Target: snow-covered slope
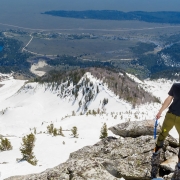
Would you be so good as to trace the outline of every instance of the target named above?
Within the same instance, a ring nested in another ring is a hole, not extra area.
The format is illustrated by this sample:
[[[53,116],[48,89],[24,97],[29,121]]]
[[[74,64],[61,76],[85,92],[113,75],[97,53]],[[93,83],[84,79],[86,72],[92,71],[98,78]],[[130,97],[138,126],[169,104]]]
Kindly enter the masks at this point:
[[[73,110],[77,115],[84,112],[84,105],[88,95],[85,91],[84,97],[82,93],[82,87],[79,91],[79,95],[75,98],[71,91],[74,86],[64,87],[63,93],[60,86],[57,90],[52,90],[51,86],[44,85],[40,85],[37,83],[28,83],[21,87],[25,81],[19,81],[11,79],[4,82],[4,86],[0,90],[1,95],[3,97],[0,104],[1,114],[1,125],[0,130],[1,134],[14,136],[26,134],[30,128],[40,127],[43,122],[53,122],[60,121],[63,117],[72,115]],[[99,87],[99,93],[97,93],[92,90],[93,98],[87,101],[86,105],[88,109],[97,111],[98,107],[101,111],[108,112],[118,112],[119,110],[123,112],[128,110],[132,107],[128,103],[118,99],[105,85],[99,85],[99,81],[96,81],[89,73],[88,76],[94,84],[93,89],[98,85]],[[103,98],[108,99],[107,105],[103,106]],[[79,105],[79,101],[83,102],[82,103],[81,108]],[[86,87],[86,89],[90,89],[90,87]]]
[[[70,152],[72,152],[86,145],[91,145],[99,141],[100,131],[104,123],[106,123],[108,127],[125,121],[134,120],[153,119],[161,105],[156,103],[142,105],[133,109],[131,104],[117,98],[108,88],[105,84],[95,78],[88,72],[80,81],[81,85],[76,98],[73,94],[73,85],[67,86],[66,82],[55,89],[52,90],[52,85],[41,85],[37,83],[27,83],[24,81],[16,80],[11,77],[6,78],[0,83],[4,84],[0,89],[0,134],[6,137],[11,141],[14,150],[8,151],[0,152],[0,169],[1,179],[14,175],[18,175],[31,173],[40,172],[48,168],[53,167],[67,160]],[[22,157],[19,150],[21,146],[23,136],[35,131],[36,129],[36,139],[34,153],[38,161],[38,166],[33,166],[25,162],[16,162],[16,159]],[[148,91],[158,96],[162,101],[166,96],[168,91],[172,84],[172,82],[163,80],[155,81],[147,80],[143,82],[138,80],[139,84]],[[52,122],[56,128],[62,127],[65,136],[54,136],[47,134],[47,126],[51,124]],[[72,138],[70,129],[75,125],[78,129],[79,138]],[[85,76],[90,80],[86,86],[81,82],[85,81]],[[104,99],[108,99],[108,103],[104,106],[103,101]],[[93,116],[92,110],[100,112]],[[177,137],[176,133],[173,129],[172,134]],[[93,94],[90,99],[88,98],[90,94]],[[85,111],[85,106],[87,107],[87,111]],[[163,118],[162,116],[161,121],[162,123]],[[111,132],[107,132],[111,135]]]
[[[173,83],[177,82],[175,81],[173,81],[165,79],[152,80],[148,79],[143,81],[139,80],[138,78],[133,75],[127,73],[128,76],[136,82],[145,90],[148,92],[152,93],[154,96],[158,97],[161,101],[162,103],[168,95],[168,93]]]

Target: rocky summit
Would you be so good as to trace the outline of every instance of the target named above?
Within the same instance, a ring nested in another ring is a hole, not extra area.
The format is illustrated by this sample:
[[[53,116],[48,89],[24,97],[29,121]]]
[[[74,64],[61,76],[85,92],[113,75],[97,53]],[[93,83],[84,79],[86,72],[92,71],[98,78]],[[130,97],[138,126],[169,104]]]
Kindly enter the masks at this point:
[[[108,137],[103,139],[97,143],[92,146],[87,146],[72,153],[67,161],[53,168],[47,170],[39,174],[34,174],[23,176],[15,176],[6,179],[9,180],[117,180],[123,178],[126,180],[150,180],[151,162],[152,152],[154,148],[155,142],[153,135],[148,135],[144,132],[151,132],[152,126],[148,126],[153,122],[139,121],[139,127],[141,123],[141,125],[149,131],[142,131],[141,136],[138,130],[138,136],[132,134],[132,138],[128,132],[123,134],[128,134],[128,138],[124,135],[124,137],[120,136],[119,138],[112,137]],[[163,177],[166,180],[170,180],[173,175],[177,161],[178,148],[179,144],[178,144],[177,140],[170,136],[168,136],[161,151],[159,171],[158,177],[159,176]],[[118,130],[121,131],[121,126],[124,127],[124,124],[120,124],[113,127],[116,131],[116,135]],[[133,122],[127,122],[126,125],[128,127],[134,127]],[[126,129],[129,133],[129,128]],[[109,129],[114,129],[112,127]],[[125,128],[122,130],[125,131]]]

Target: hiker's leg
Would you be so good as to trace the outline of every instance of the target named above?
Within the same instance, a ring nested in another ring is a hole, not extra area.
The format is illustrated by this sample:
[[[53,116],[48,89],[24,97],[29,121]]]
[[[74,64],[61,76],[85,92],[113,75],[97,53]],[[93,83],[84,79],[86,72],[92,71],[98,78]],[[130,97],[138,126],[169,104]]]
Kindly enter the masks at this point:
[[[169,132],[175,124],[175,120],[176,116],[174,114],[170,113],[166,113],[166,114],[162,127],[161,132],[158,137],[156,146],[160,148],[163,146],[164,141],[167,136]]]
[[[179,180],[180,178],[180,146],[179,148],[178,159],[178,163],[176,164],[174,173],[172,177],[172,180]],[[175,127],[179,135],[179,144],[180,142],[180,117],[178,116],[176,116],[175,123]]]
[[[169,132],[172,128],[174,125],[174,120],[175,122],[174,118],[176,116],[170,113],[166,113],[166,114],[162,127],[161,132],[158,137],[157,142],[154,153],[153,154],[151,158],[151,168],[152,166],[151,173],[151,178],[155,178],[158,173],[159,166],[160,162],[160,149],[162,148],[164,141],[167,136]]]
[[[178,163],[176,164],[174,173],[172,177],[172,180],[179,180],[180,178],[180,150],[179,148],[178,159]],[[179,138],[180,138],[180,117],[178,116],[176,116],[175,123],[175,127],[179,135]],[[180,143],[180,139],[179,139],[179,143]]]
[[[175,127],[179,135],[179,145],[180,146],[180,118],[179,116],[176,116],[175,125]],[[179,162],[180,164],[180,147],[179,146],[179,150],[178,156]]]

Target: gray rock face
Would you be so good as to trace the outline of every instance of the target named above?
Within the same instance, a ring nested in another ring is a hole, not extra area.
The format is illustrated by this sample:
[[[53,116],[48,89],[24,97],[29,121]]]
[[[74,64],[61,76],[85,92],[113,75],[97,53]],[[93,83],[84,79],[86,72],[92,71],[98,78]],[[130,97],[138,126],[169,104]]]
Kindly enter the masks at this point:
[[[117,180],[122,177],[127,180],[150,180],[151,162],[152,150],[154,149],[155,143],[153,136],[143,135],[135,138],[129,137],[121,138],[123,137],[118,138],[110,137],[103,139],[94,145],[92,146],[87,146],[72,153],[70,155],[69,159],[64,163],[51,169],[49,169],[39,174],[33,174],[25,176],[19,176],[8,178],[6,179],[11,180]],[[173,173],[175,167],[163,162],[172,157],[177,156],[177,141],[171,137],[168,137],[164,144],[165,144],[161,151],[160,162],[161,163],[160,170],[163,172]],[[165,177],[166,180],[170,180],[173,174],[169,174],[171,175]],[[164,174],[160,173],[163,177]]]
[[[145,120],[143,121],[132,121],[119,124],[115,126],[109,128],[109,130],[110,130],[116,135],[118,135],[124,137],[135,137],[133,138],[138,137],[144,135],[153,135],[154,133],[154,120]],[[157,133],[161,132],[160,131],[160,127],[158,125],[157,129]]]

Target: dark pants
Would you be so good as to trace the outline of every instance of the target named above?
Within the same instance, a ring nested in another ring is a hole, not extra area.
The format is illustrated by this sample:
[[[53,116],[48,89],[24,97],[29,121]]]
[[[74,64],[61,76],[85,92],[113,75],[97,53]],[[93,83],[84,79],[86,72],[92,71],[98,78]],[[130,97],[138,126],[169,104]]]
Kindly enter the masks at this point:
[[[165,139],[169,133],[169,132],[173,127],[174,125],[179,135],[179,146],[180,144],[180,116],[177,116],[171,113],[167,112],[162,126],[162,130],[158,137],[157,141],[157,145],[158,147],[162,147]],[[179,152],[178,156],[180,159],[180,149]]]

